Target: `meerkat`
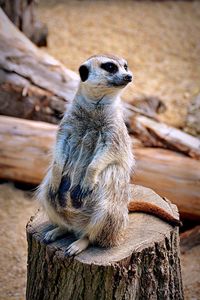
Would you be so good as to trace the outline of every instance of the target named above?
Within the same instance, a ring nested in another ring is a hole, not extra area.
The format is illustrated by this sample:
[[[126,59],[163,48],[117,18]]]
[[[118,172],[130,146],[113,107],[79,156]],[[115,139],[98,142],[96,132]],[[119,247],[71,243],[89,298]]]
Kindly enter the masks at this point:
[[[66,255],[75,255],[87,248],[89,244],[97,244],[103,247],[112,247],[118,245],[122,242],[128,222],[128,211],[145,211],[157,215],[161,218],[177,225],[178,221],[168,214],[155,207],[150,207],[145,204],[130,202],[130,175],[134,168],[135,160],[133,155],[131,141],[124,120],[120,97],[121,92],[132,80],[132,74],[128,67],[126,60],[115,56],[97,55],[89,58],[79,67],[80,83],[75,98],[64,115],[59,127],[53,154],[53,160],[48,172],[39,189],[38,196],[50,220],[57,227],[46,233],[44,240],[47,243],[55,241],[58,237],[63,236],[66,232],[73,231],[78,238],[66,250]]]

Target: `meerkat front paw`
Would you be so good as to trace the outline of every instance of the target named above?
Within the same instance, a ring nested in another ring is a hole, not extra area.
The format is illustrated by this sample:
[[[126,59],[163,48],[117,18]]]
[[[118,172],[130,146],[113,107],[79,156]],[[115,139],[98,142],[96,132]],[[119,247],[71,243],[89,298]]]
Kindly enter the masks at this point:
[[[87,197],[87,196],[91,194],[94,188],[97,183],[97,178],[95,175],[94,171],[92,169],[88,169],[90,170],[87,170],[86,174],[82,182],[79,184],[71,188],[70,192],[70,196],[72,201],[72,205],[76,208],[80,208],[81,207],[83,203],[83,199]]]
[[[89,244],[89,242],[88,238],[83,238],[81,239],[80,239],[76,241],[69,245],[67,249],[66,250],[65,255],[67,256],[71,256],[79,254],[81,252],[87,248]]]
[[[55,228],[54,229],[47,232],[44,237],[43,241],[47,244],[53,242],[60,237],[67,233],[67,230],[63,228],[57,227]]]
[[[81,207],[83,203],[83,199],[87,197],[91,192],[93,192],[88,189],[84,189],[79,185],[76,186],[71,189],[70,195],[72,202],[73,207],[77,208],[77,209]]]
[[[90,166],[89,166],[87,170],[84,178],[81,185],[84,190],[88,190],[92,191],[97,183],[98,183],[98,178],[97,174],[96,169]]]

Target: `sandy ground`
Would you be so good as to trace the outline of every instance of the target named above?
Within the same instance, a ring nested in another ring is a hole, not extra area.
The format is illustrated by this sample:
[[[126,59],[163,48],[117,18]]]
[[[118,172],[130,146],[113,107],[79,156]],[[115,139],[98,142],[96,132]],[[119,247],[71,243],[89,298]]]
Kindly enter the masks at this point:
[[[191,249],[181,256],[182,274],[183,281],[184,287],[185,300],[199,300],[200,298],[200,271],[199,273],[200,267],[200,245]]]
[[[133,71],[135,79],[134,84],[129,87],[123,96],[129,101],[137,94],[156,95],[167,104],[167,110],[162,117],[164,121],[177,126],[183,126],[188,104],[200,91],[200,1],[191,2],[169,1],[160,2],[122,1],[81,1],[41,0],[38,9],[38,13],[41,20],[49,26],[49,43],[48,52],[60,60],[70,69],[77,71],[80,63],[90,56],[97,53],[112,53],[124,57],[128,60],[130,69]]]
[[[0,184],[0,234],[1,238],[0,257],[0,300],[20,300],[25,299],[26,275],[26,266],[27,252],[26,233],[25,228],[27,223],[30,218],[37,210],[37,204],[25,192],[15,188],[11,185],[5,184]]]
[[[25,192],[15,188],[12,184],[0,184],[0,233],[1,237],[0,258],[0,300],[20,300],[25,299],[26,273],[26,268],[27,246],[26,240],[25,227],[30,217],[36,212],[38,207],[36,202]],[[200,299],[200,274],[199,270],[200,262],[200,255],[199,257],[200,246],[198,246],[181,256],[183,281],[184,283],[185,299],[188,300],[196,300]]]

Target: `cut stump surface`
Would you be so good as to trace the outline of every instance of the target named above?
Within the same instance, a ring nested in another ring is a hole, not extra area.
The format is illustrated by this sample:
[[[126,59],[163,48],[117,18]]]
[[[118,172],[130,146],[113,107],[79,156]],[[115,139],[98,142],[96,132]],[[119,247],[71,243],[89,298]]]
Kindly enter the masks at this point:
[[[53,299],[56,300],[81,299],[90,300],[96,299],[100,300],[121,299],[183,299],[182,283],[181,274],[179,252],[179,243],[178,228],[173,227],[153,216],[141,213],[131,213],[129,216],[129,226],[125,236],[124,243],[118,247],[110,249],[103,249],[95,246],[91,246],[86,250],[75,257],[69,258],[64,255],[65,250],[69,244],[76,239],[73,235],[69,234],[55,242],[48,245],[43,244],[43,238],[45,234],[52,226],[40,211],[36,216],[31,218],[27,226],[28,254],[27,300],[34,300],[38,299],[49,300]],[[136,199],[142,195],[148,197],[152,202],[155,197],[159,206],[163,206],[176,216],[178,214],[176,206],[165,201],[151,190],[143,187],[133,186],[133,198]]]

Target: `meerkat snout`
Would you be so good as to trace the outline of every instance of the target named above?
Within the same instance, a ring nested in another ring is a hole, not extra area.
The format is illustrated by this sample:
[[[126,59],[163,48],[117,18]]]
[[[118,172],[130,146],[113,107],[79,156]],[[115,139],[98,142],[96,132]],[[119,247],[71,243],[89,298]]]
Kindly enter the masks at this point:
[[[128,74],[129,75],[124,75],[124,78],[123,79],[128,82],[131,82],[132,80],[132,75]]]

